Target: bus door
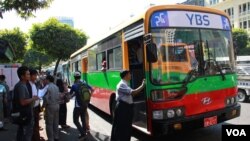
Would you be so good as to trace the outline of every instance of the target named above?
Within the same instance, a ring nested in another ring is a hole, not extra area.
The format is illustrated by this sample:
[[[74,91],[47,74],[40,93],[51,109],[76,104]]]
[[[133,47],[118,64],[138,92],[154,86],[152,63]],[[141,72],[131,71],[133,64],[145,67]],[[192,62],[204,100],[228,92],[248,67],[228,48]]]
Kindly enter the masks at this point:
[[[86,57],[82,59],[82,79],[86,81],[87,83],[87,72],[88,60],[87,59],[89,58]]]
[[[143,79],[145,78],[143,60],[143,41],[142,37],[141,37],[128,41],[128,51],[129,63],[129,67],[131,74],[131,79],[130,84],[131,88],[135,89],[139,86],[141,85]],[[134,115],[133,124],[140,127],[147,128],[147,124],[146,103],[146,96],[145,91],[143,91],[133,99],[134,101]]]

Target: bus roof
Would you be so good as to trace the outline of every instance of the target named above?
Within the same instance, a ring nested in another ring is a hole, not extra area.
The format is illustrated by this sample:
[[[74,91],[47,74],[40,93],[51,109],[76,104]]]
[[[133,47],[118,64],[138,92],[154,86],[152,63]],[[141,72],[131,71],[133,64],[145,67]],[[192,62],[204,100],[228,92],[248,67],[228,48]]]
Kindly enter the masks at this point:
[[[129,19],[128,20],[128,21],[121,24],[111,30],[106,34],[97,38],[98,39],[94,40],[78,50],[71,55],[70,58],[72,58],[76,56],[82,52],[83,51],[100,42],[112,35],[120,31],[130,25],[140,20],[145,18],[146,14],[155,10],[162,10],[166,9],[171,10],[182,10],[193,11],[197,11],[216,14],[222,15],[228,18],[228,15],[223,11],[211,8],[199,6],[187,5],[177,4],[175,5],[158,5],[150,7],[141,14],[138,15]]]

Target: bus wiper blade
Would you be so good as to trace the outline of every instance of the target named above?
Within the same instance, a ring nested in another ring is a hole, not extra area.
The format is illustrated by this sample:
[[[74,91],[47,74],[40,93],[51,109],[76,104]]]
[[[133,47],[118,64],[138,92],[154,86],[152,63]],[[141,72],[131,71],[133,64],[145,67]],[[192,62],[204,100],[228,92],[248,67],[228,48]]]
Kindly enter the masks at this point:
[[[182,86],[182,87],[186,87],[186,86],[193,76],[196,71],[196,69],[193,69],[189,71],[183,82],[184,82]]]
[[[218,69],[223,81],[226,79],[225,75],[223,74],[225,73],[223,73],[221,68],[216,60],[214,60],[215,63]]]

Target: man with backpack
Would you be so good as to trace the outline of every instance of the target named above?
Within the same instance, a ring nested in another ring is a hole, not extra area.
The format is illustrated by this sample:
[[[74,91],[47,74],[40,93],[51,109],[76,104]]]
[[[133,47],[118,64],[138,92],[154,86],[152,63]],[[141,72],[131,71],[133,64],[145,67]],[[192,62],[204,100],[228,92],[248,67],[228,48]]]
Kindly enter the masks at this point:
[[[84,82],[81,81],[81,73],[79,72],[75,72],[74,75],[75,81],[71,88],[70,93],[73,96],[75,96],[75,107],[73,113],[73,119],[74,123],[79,131],[81,135],[77,138],[80,140],[82,140],[86,138],[86,114],[87,108],[90,98],[90,94],[92,90],[92,89],[89,85]],[[79,122],[79,116],[81,119],[82,126]]]

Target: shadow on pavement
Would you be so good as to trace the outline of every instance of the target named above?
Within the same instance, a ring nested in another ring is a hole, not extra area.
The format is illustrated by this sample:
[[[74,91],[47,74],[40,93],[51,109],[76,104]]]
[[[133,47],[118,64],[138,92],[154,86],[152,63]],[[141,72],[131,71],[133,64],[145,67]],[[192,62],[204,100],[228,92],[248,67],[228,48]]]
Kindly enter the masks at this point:
[[[74,141],[78,140],[78,133],[79,133],[77,129],[75,128],[71,128],[73,127],[65,129],[60,128],[59,131],[59,137],[60,141],[72,141],[70,140]]]
[[[60,133],[59,136],[60,141],[76,141],[78,140],[79,132],[76,128],[71,128],[73,127],[66,129],[60,129]],[[88,133],[86,140],[85,138],[85,141],[109,141],[110,139],[110,137],[106,135],[101,134],[98,132],[91,130],[89,135]]]
[[[90,104],[89,104],[88,108],[99,116],[103,118],[105,121],[110,123],[111,124],[112,124],[112,120],[111,116],[100,110]]]
[[[87,141],[109,141],[110,139],[110,137],[106,135],[100,134],[99,132],[91,131],[87,138]]]
[[[0,140],[3,141],[15,141],[17,129],[17,126],[13,124],[9,123],[6,123],[4,129],[1,129],[0,132]]]

